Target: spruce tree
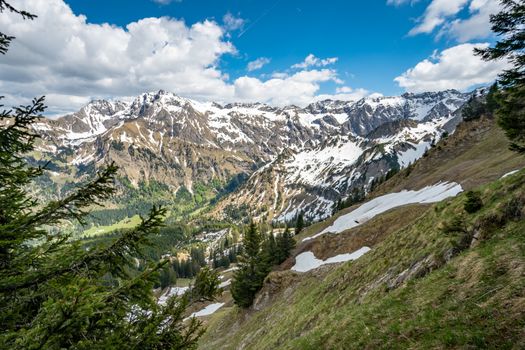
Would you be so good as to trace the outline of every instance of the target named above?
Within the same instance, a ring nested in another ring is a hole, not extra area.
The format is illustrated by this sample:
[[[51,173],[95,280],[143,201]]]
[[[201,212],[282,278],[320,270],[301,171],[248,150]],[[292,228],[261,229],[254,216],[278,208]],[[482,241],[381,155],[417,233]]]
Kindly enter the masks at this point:
[[[492,31],[498,35],[500,39],[494,46],[484,49],[476,49],[476,53],[486,60],[497,60],[507,58],[512,65],[510,69],[504,71],[499,77],[500,91],[497,95],[498,107],[495,113],[498,119],[498,123],[511,141],[511,149],[521,153],[525,153],[525,5],[524,1],[508,0],[500,0],[503,10],[499,13],[491,16],[490,20]]]
[[[192,301],[214,301],[221,294],[221,290],[219,287],[220,282],[219,278],[219,274],[217,271],[213,270],[206,266],[200,269],[196,276],[195,280],[191,288],[191,295]]]
[[[298,235],[303,229],[305,224],[304,223],[304,216],[303,212],[300,212],[297,217],[295,227],[295,235]]]
[[[268,272],[268,267],[267,262],[261,251],[262,238],[253,220],[244,236],[243,245],[243,252],[239,259],[238,269],[235,271],[230,290],[235,303],[242,307],[247,307],[251,306],[256,294],[262,286],[265,277]]]
[[[129,272],[134,264],[133,257],[141,254],[144,246],[150,243],[149,237],[157,232],[166,214],[166,209],[154,207],[136,228],[123,231],[113,241],[84,249],[63,230],[65,222],[77,221],[83,224],[90,208],[108,199],[114,192],[113,182],[117,169],[112,163],[100,171],[94,179],[78,186],[62,199],[43,203],[31,196],[28,190],[38,176],[43,175],[44,167],[31,167],[25,158],[33,149],[38,136],[31,127],[44,111],[44,98],[38,98],[28,105],[0,112],[0,310],[0,349],[7,349],[174,349],[193,348],[202,332],[199,322],[193,319],[184,324],[183,319],[189,299],[172,297],[164,307],[158,305],[152,293],[154,283],[158,280],[160,271],[169,261],[149,266],[133,277]],[[5,1],[0,0],[0,12],[7,10],[19,14],[27,20],[36,17],[14,8]],[[0,33],[0,53],[5,54],[13,37]]]
[[[278,237],[277,241],[277,245],[278,259],[277,264],[280,264],[286,260],[290,255],[292,251],[295,247],[295,241],[292,236],[288,227],[286,227],[284,232]]]

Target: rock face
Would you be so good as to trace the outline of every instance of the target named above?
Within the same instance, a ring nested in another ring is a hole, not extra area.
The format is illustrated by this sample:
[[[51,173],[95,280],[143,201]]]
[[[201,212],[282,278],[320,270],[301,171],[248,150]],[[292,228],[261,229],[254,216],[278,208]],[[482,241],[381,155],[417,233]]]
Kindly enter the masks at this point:
[[[424,151],[446,131],[453,130],[459,109],[471,95],[450,90],[436,93],[406,94],[396,97],[365,98],[356,102],[326,100],[301,108],[294,106],[279,108],[261,104],[234,104],[200,103],[163,91],[142,94],[130,102],[112,101],[93,101],[77,112],[54,120],[43,119],[34,126],[44,138],[33,159],[51,159],[52,181],[62,177],[77,179],[90,174],[105,163],[113,161],[121,167],[121,180],[133,188],[139,188],[142,184],[157,183],[164,191],[175,193],[183,189],[192,194],[203,186],[221,194],[233,192],[218,204],[213,214],[227,216],[227,209],[245,207],[251,215],[283,221],[291,219],[300,211],[304,211],[309,219],[319,219],[328,216],[336,200],[346,197],[354,187],[366,185],[392,168],[403,167],[423,155]],[[248,179],[238,191],[236,186],[249,175]]]

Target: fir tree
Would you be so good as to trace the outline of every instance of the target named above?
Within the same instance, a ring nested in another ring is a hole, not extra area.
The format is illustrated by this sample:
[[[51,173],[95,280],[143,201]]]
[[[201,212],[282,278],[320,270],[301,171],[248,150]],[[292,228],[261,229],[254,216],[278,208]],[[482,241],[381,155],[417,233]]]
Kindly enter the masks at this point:
[[[298,235],[303,230],[305,225],[304,220],[304,216],[303,212],[300,212],[297,217],[295,227],[295,235]]]
[[[252,304],[256,294],[262,286],[265,277],[267,273],[267,262],[261,253],[261,244],[262,239],[253,220],[244,236],[243,247],[243,253],[239,260],[239,267],[236,271],[233,278],[230,290],[235,303],[242,307],[248,307]]]
[[[221,290],[219,287],[220,281],[218,272],[207,267],[203,267],[197,274],[194,282],[191,288],[191,295],[192,301],[214,301],[221,294]]]
[[[277,264],[280,264],[286,260],[290,255],[292,251],[295,247],[295,241],[292,236],[288,227],[286,227],[284,232],[278,236],[277,243]]]
[[[94,179],[77,187],[62,199],[43,204],[29,195],[28,189],[45,168],[28,166],[25,156],[34,149],[37,136],[31,126],[44,112],[44,98],[38,98],[29,105],[0,112],[0,310],[0,349],[122,348],[131,349],[178,349],[194,347],[202,332],[199,322],[194,319],[183,325],[184,313],[189,302],[187,298],[170,298],[165,307],[158,306],[152,294],[153,285],[159,279],[159,272],[169,261],[164,261],[146,268],[136,276],[129,273],[135,262],[133,257],[141,255],[142,247],[150,242],[150,236],[158,231],[167,210],[154,207],[136,228],[121,232],[115,239],[106,244],[93,245],[89,250],[82,249],[79,242],[74,242],[62,229],[64,222],[77,221],[84,223],[88,209],[108,199],[114,192],[113,182],[117,169],[112,163],[100,171]],[[0,12],[7,10],[19,14],[26,19],[32,19],[36,16],[14,8],[5,1],[0,0]],[[0,32],[0,53],[5,54],[13,38]]]
[[[32,150],[38,136],[32,132],[31,125],[44,110],[43,99],[36,99],[32,104],[1,113],[0,150],[0,305],[2,311],[0,318],[0,348],[18,349],[37,348],[105,348],[176,348],[193,346],[201,333],[198,322],[193,320],[185,327],[181,324],[188,300],[170,301],[165,309],[157,305],[152,294],[153,287],[167,261],[148,267],[138,275],[131,277],[129,267],[134,265],[133,256],[140,256],[142,247],[149,242],[149,236],[157,232],[166,214],[165,209],[157,208],[134,229],[123,231],[111,243],[92,247],[87,251],[60,229],[64,222],[74,220],[84,223],[88,208],[107,199],[114,192],[113,180],[117,170],[113,164],[98,173],[95,179],[82,185],[62,199],[46,203],[38,202],[27,193],[29,186],[45,169],[30,167],[23,156]],[[107,283],[109,275],[115,283]]]
[[[525,153],[525,37],[525,5],[523,1],[509,0],[501,0],[502,9],[500,13],[491,16],[492,31],[498,35],[500,39],[494,46],[484,49],[476,49],[476,53],[486,60],[497,60],[507,58],[513,66],[498,77],[501,90],[497,95],[498,107],[495,113],[498,119],[498,123],[511,141],[511,149],[521,153]]]

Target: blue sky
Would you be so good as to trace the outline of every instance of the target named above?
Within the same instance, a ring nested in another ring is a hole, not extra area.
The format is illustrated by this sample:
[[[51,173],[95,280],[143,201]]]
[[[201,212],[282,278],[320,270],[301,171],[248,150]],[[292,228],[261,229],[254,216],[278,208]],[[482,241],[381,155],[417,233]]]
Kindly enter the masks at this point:
[[[465,90],[491,82],[505,66],[505,62],[487,63],[472,55],[473,47],[487,45],[495,40],[489,30],[488,16],[499,9],[498,0],[382,0],[360,1],[327,0],[321,1],[279,0],[132,0],[13,0],[14,4],[40,15],[35,23],[20,23],[11,15],[0,15],[0,24],[17,38],[9,53],[0,64],[0,84],[4,90],[10,87],[9,101],[21,101],[31,96],[46,93],[53,112],[58,113],[72,111],[93,98],[123,98],[151,90],[164,89],[198,100],[237,101],[259,101],[277,105],[292,104],[304,105],[315,100],[326,98],[355,99],[373,94],[394,95],[404,93],[453,88]],[[27,79],[27,71],[33,71],[36,81]]]
[[[425,3],[421,2],[412,6],[388,6],[384,0],[360,1],[328,0],[323,1],[285,0],[276,1],[244,0],[219,1],[215,0],[189,0],[163,5],[157,4],[150,0],[134,0],[132,7],[126,0],[101,1],[67,0],[76,14],[85,14],[94,23],[107,22],[121,26],[145,17],[167,16],[184,19],[188,25],[208,18],[221,22],[226,12],[246,20],[245,31],[233,33],[231,39],[238,51],[239,55],[228,55],[222,58],[221,65],[233,78],[246,74],[246,67],[249,61],[262,57],[270,58],[271,62],[260,70],[257,74],[270,74],[275,71],[281,71],[302,60],[311,53],[319,57],[339,57],[338,62],[334,66],[341,74],[341,78],[353,85],[388,94],[397,94],[403,91],[393,80],[399,74],[430,55],[436,49],[446,48],[450,44],[447,39],[437,41],[431,36],[406,36],[414,24],[413,20],[425,10]]]

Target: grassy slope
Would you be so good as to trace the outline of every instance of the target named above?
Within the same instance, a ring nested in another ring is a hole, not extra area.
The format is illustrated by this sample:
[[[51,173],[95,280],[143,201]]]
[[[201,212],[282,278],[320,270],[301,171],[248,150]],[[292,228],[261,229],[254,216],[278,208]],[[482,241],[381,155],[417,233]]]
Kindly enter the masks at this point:
[[[481,347],[522,348],[525,344],[525,220],[508,222],[503,229],[489,230],[484,234],[480,244],[464,251],[446,263],[446,257],[461,239],[461,235],[445,234],[439,224],[458,214],[464,215],[468,227],[477,227],[484,217],[502,215],[505,211],[505,203],[517,198],[525,203],[525,171],[517,175],[481,188],[485,206],[478,214],[470,215],[463,212],[464,195],[438,204],[412,224],[390,235],[359,260],[330,269],[328,274],[305,273],[297,285],[282,290],[274,296],[274,303],[258,312],[247,312],[232,308],[224,310],[210,321],[210,326],[201,343],[202,348],[235,348],[242,347],[254,349],[287,348],[298,349],[345,348],[445,348]],[[386,286],[402,272],[417,263],[430,260],[420,276],[389,290]],[[293,278],[294,272],[280,272]],[[273,284],[271,274],[266,283]]]
[[[261,305],[261,311],[241,311],[234,307],[224,308],[211,317],[208,330],[201,342],[201,348],[296,348],[300,349],[339,348],[403,348],[488,347],[519,348],[524,346],[525,284],[525,255],[524,222],[510,222],[504,229],[494,232],[478,246],[465,251],[444,265],[445,258],[461,237],[443,233],[439,224],[462,212],[463,195],[433,206],[411,206],[394,209],[356,228],[308,246],[299,244],[299,251],[311,249],[324,258],[330,255],[322,246],[328,246],[336,250],[342,246],[349,251],[359,242],[372,245],[374,249],[356,262],[322,268],[300,276],[289,271],[272,273],[267,279],[265,289],[273,291],[270,305]],[[490,119],[461,125],[457,132],[416,165],[410,173],[402,172],[379,188],[377,195],[407,188],[418,188],[444,180],[460,182],[467,189],[498,179],[504,173],[525,166],[525,159],[508,151],[506,138]],[[483,188],[486,205],[481,213],[466,217],[471,226],[478,222],[481,215],[498,212],[504,202],[524,189],[525,175],[521,174]],[[386,285],[393,282],[398,274],[425,259],[431,273],[389,290]],[[306,229],[299,239],[318,232],[334,221],[335,217]],[[351,210],[350,208],[338,213],[336,217]]]

